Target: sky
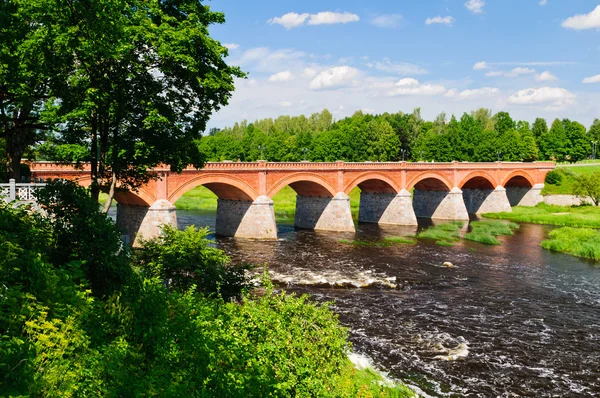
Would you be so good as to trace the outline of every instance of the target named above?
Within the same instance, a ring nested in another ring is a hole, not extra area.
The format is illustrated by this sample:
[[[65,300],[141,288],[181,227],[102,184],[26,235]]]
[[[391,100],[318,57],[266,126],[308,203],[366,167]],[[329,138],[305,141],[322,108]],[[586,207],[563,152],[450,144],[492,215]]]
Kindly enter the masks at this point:
[[[431,120],[442,112],[459,117],[463,113],[483,107],[497,111],[508,111],[515,119],[532,121],[536,118],[570,118],[589,126],[594,118],[600,118],[600,0],[328,0],[213,0],[206,3],[215,11],[225,12],[225,24],[211,26],[209,34],[229,49],[228,64],[240,66],[248,78],[236,80],[236,89],[228,105],[213,115],[208,127],[226,127],[245,119],[249,121],[282,115],[309,115],[327,107],[337,119],[352,115],[357,109],[367,113],[410,112],[419,106],[424,119]]]

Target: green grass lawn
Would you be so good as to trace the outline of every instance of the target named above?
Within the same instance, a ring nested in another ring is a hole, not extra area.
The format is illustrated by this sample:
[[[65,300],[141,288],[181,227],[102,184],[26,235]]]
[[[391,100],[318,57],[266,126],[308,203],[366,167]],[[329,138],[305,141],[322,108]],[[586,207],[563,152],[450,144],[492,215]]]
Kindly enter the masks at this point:
[[[217,207],[217,196],[202,185],[191,190],[182,196],[175,204],[177,209],[190,210],[199,210],[216,211]],[[294,218],[296,201],[296,193],[291,187],[287,186],[279,191],[273,198],[276,217],[279,220],[286,220]],[[356,188],[350,192],[350,202],[353,219],[357,220],[360,200],[360,189]]]
[[[600,172],[600,165],[588,165],[584,166],[574,165],[570,165],[558,166],[555,170],[562,174],[563,178],[561,185],[546,184],[542,191],[542,195],[563,194],[567,194],[572,195],[574,191],[574,187],[577,176],[584,174],[588,175],[596,172]]]
[[[577,227],[600,228],[600,207],[588,206],[570,207],[549,205],[542,203],[534,207],[514,207],[512,213],[489,213],[483,214],[483,218],[501,219],[519,222],[564,226]]]

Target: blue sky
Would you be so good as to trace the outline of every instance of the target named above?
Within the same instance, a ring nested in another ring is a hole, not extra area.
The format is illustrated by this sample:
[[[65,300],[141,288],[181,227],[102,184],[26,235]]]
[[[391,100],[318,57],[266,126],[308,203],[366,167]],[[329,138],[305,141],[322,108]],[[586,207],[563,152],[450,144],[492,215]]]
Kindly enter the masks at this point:
[[[265,0],[253,1],[214,0],[208,3],[213,10],[225,12],[226,24],[211,27],[211,35],[231,49],[227,61],[248,73],[248,79],[236,81],[236,90],[229,105],[214,115],[208,126],[223,127],[245,119],[250,120],[287,114],[309,114],[327,107],[338,120],[360,109],[372,113],[410,111],[419,106],[425,118],[432,119],[441,112],[458,115],[481,107],[508,111],[516,118],[532,121],[538,116],[550,119],[567,117],[589,125],[594,118],[600,118],[600,0],[430,0],[312,1]]]

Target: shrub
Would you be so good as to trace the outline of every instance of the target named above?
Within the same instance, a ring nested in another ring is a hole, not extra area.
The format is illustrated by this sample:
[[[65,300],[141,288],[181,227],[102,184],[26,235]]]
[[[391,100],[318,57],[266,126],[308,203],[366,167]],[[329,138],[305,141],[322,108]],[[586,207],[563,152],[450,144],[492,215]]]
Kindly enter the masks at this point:
[[[181,292],[186,291],[194,285],[198,291],[208,294],[218,294],[225,300],[239,296],[246,289],[250,287],[250,283],[244,272],[252,267],[249,265],[233,266],[229,264],[230,259],[220,250],[210,246],[210,242],[205,237],[210,233],[207,228],[200,229],[190,226],[183,231],[178,230],[169,226],[165,226],[160,236],[142,243],[141,249],[137,249],[135,255],[135,263],[142,271],[145,277],[152,278],[157,277],[167,282],[169,286]]]
[[[545,179],[545,183],[559,186],[562,184],[563,178],[562,174],[555,170],[551,170],[553,171],[548,172]]]
[[[579,228],[563,227],[550,232],[549,239],[542,242],[542,247],[549,250],[570,254],[579,257],[587,258],[596,260],[600,260],[600,232],[593,229]]]

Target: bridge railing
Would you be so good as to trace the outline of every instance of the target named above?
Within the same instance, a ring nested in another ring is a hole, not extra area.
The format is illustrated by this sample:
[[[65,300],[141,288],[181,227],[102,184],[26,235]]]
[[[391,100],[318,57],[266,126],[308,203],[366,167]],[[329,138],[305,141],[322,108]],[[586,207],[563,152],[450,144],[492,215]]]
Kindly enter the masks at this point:
[[[0,183],[0,198],[6,202],[11,202],[16,201],[19,203],[36,203],[35,191],[46,186],[46,183],[16,183],[14,179],[10,179],[8,183]]]

